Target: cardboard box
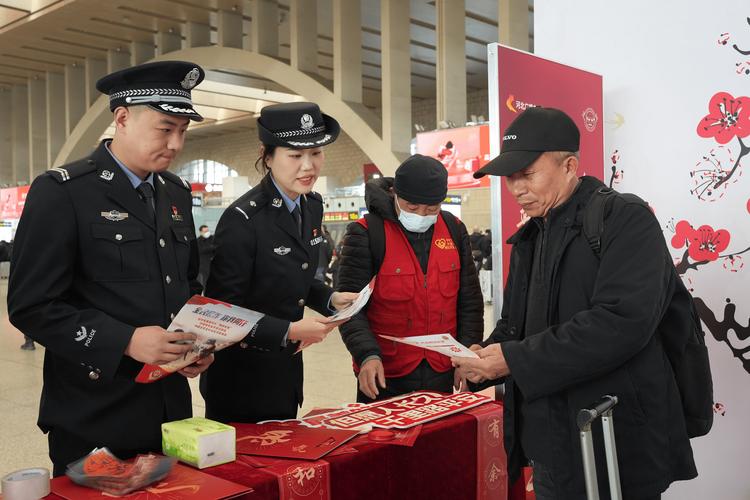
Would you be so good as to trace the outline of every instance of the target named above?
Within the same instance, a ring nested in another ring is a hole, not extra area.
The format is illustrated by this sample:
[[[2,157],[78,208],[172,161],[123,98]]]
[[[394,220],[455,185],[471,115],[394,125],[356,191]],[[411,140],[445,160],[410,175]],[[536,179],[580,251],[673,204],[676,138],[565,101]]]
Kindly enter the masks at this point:
[[[234,427],[200,417],[195,417],[187,419],[162,424],[162,450],[165,455],[174,457],[183,462],[201,469],[234,461],[236,457],[235,451],[236,445],[236,433]]]

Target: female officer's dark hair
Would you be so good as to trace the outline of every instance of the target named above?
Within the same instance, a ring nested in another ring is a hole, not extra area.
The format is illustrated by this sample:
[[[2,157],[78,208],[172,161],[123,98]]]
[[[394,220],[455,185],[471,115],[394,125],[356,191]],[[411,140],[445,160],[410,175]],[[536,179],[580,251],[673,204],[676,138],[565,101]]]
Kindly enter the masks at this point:
[[[277,147],[276,145],[272,145],[261,143],[261,152],[260,156],[256,159],[255,164],[255,169],[262,175],[264,175],[270,171],[270,169],[266,163],[264,159],[268,156],[273,156]]]

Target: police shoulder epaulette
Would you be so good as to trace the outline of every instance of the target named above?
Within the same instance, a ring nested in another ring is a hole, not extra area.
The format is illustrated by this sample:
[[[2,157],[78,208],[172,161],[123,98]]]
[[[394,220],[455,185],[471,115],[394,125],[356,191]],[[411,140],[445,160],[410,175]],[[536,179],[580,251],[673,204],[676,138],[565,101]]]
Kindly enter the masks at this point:
[[[249,220],[268,202],[263,192],[254,193],[251,191],[238,200],[234,206],[233,209],[240,214],[246,219]]]
[[[189,182],[182,178],[168,171],[164,171],[158,174],[163,178],[170,181],[188,191],[192,191],[192,188]]]
[[[312,191],[306,195],[308,199],[316,200],[317,201],[321,203],[323,202],[323,200],[322,195],[314,191]]]
[[[81,176],[94,171],[97,169],[96,163],[92,159],[78,161],[58,167],[50,168],[45,174],[50,176],[60,183],[63,183]]]

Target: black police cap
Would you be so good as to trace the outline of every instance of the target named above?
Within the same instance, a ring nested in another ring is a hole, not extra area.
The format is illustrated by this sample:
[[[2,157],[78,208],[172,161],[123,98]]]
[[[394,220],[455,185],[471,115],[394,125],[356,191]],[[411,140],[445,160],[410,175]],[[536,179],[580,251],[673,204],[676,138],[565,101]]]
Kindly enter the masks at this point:
[[[476,179],[486,175],[508,176],[527,167],[546,151],[578,152],[580,144],[580,132],[574,121],[564,112],[555,108],[531,107],[522,112],[507,128],[504,132],[500,154],[479,170],[473,174]]]
[[[315,148],[334,142],[339,134],[340,126],[334,118],[321,112],[318,104],[307,102],[291,102],[271,105],[262,108],[260,116],[257,121],[259,139],[263,144],[298,149]]]
[[[110,111],[122,106],[147,105],[157,111],[171,115],[185,117],[195,121],[202,121],[203,117],[195,111],[191,98],[191,90],[204,79],[205,73],[201,67],[194,63],[182,61],[160,61],[127,68],[102,77],[96,84],[97,90],[110,96]]]
[[[441,162],[434,158],[418,154],[415,154],[408,158],[395,170],[394,189],[398,197],[409,202],[417,204],[437,205],[443,202],[446,198],[448,186],[448,175],[447,170]]]

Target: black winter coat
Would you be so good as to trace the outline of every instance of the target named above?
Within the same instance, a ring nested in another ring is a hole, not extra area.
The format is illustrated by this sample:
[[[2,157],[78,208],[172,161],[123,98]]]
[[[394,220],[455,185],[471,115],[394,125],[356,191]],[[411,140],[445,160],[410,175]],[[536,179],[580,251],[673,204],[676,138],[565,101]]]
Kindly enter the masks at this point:
[[[191,208],[190,186],[168,171],[154,176],[156,220],[103,144],[89,157],[39,175],[32,184],[16,234],[8,293],[8,307],[11,324],[45,347],[44,378],[38,424],[42,430],[59,429],[75,435],[89,443],[125,450],[162,448],[160,423],[192,416],[190,389],[184,376],[175,374],[150,384],[139,384],[134,381],[143,364],[123,354],[136,327],[156,325],[166,328],[188,298],[202,289],[197,281],[198,259]]]
[[[226,209],[217,225],[216,248],[206,289],[207,296],[261,312],[266,315],[243,341],[216,353],[214,362],[202,376],[201,391],[206,401],[206,416],[220,421],[249,422],[270,419],[294,418],[303,400],[303,368],[302,353],[295,355],[297,344],[289,341],[283,349],[281,344],[291,322],[302,319],[305,305],[325,315],[331,315],[327,305],[333,290],[314,278],[319,256],[318,246],[323,240],[321,227],[323,208],[321,196],[313,192],[301,198],[303,222],[301,238],[296,223],[268,174],[259,184],[242,196]]]
[[[549,212],[547,227],[556,228],[561,238],[547,243],[550,268],[548,328],[528,337],[524,336],[527,290],[538,225],[529,222],[507,241],[513,246],[501,317],[487,344],[500,341],[511,373],[506,379],[505,414],[505,443],[511,480],[517,479],[523,460],[519,429],[518,395],[522,395],[529,409],[549,416],[540,428],[528,429],[532,435],[544,436],[549,451],[546,465],[557,470],[563,479],[558,492],[561,498],[585,496],[579,436],[575,420],[577,411],[609,393],[620,398],[614,412],[614,426],[624,498],[643,498],[658,495],[674,481],[693,478],[697,475],[682,413],[680,398],[674,377],[656,329],[676,289],[676,274],[658,221],[646,207],[617,197],[606,220],[600,260],[596,257],[581,232],[582,213],[593,191],[604,185],[593,177],[583,177],[578,189],[567,203]],[[593,428],[599,478],[607,476],[599,420]],[[601,498],[608,498],[607,481],[599,480]]]
[[[460,254],[461,270],[458,295],[457,340],[467,346],[478,343],[482,340],[484,324],[483,315],[484,309],[482,296],[472,255],[468,232],[463,223],[460,223],[460,242],[456,242]],[[351,223],[347,228],[341,253],[338,283],[337,289],[341,291],[359,291],[370,281],[374,273],[368,230],[358,223]],[[347,348],[358,365],[368,356],[380,356],[380,348],[369,326],[365,308],[352,319],[340,326],[341,334]],[[367,207],[369,211],[385,219],[397,222],[393,196],[390,192],[393,182],[393,178],[382,178],[369,181],[366,186],[365,197]],[[409,238],[418,260],[422,261],[423,249]]]

